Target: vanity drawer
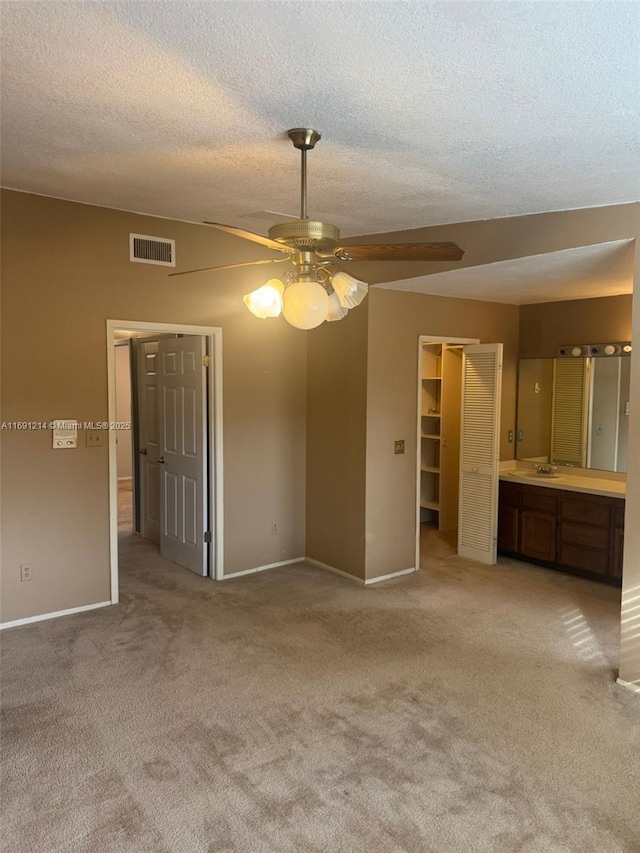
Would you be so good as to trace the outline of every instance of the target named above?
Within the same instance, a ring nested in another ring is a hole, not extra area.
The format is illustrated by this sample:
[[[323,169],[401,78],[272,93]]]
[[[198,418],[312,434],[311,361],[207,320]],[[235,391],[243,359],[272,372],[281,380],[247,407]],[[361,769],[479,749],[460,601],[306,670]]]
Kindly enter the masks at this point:
[[[559,563],[567,567],[598,574],[606,575],[608,569],[609,555],[607,551],[595,550],[561,542],[559,550]]]
[[[571,544],[604,550],[608,550],[610,536],[608,528],[591,526],[577,523],[563,521],[561,525],[560,536],[562,542]]]
[[[521,490],[518,484],[501,482],[499,488],[499,496],[501,504],[514,507],[518,507],[520,504],[520,498]]]
[[[561,504],[561,517],[563,521],[572,521],[585,524],[604,527],[608,527],[610,522],[611,508],[608,499],[600,497],[595,500],[563,497]]]
[[[536,487],[536,488],[527,489],[523,490],[522,497],[522,505],[523,509],[529,509],[547,513],[556,514],[558,509],[558,497],[548,490],[544,490]]]

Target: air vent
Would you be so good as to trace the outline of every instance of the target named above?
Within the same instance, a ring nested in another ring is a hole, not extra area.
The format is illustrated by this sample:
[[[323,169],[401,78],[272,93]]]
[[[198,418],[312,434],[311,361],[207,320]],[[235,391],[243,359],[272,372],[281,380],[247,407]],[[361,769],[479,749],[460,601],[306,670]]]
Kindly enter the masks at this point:
[[[136,234],[130,234],[130,260],[134,262],[175,267],[175,240],[144,235]]]

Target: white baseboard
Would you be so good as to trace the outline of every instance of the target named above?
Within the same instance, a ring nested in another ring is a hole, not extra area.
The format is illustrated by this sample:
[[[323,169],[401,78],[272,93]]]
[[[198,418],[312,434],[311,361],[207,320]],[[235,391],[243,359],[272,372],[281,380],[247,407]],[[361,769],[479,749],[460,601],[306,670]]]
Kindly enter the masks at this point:
[[[16,627],[33,623],[71,615],[112,605],[112,601],[104,601],[97,603],[91,604],[60,611],[47,613],[3,623],[0,623],[0,630],[8,628]]]
[[[304,561],[315,567],[325,570],[345,578],[360,585],[364,585],[365,581],[364,580],[344,571],[330,565],[322,562],[313,558],[305,557]]]
[[[416,569],[412,568],[401,570],[397,572],[391,573],[378,577],[364,580],[344,571],[330,565],[317,560],[313,558],[306,557],[304,561],[311,565],[341,576],[363,586],[367,586],[408,574],[414,573]]]
[[[221,580],[226,580],[256,573],[302,562],[305,560],[304,556],[292,559],[278,562],[257,567],[230,574],[224,574]]]
[[[407,569],[401,570],[396,572],[373,578],[365,580],[364,583],[366,585],[371,585],[405,575],[415,573],[417,570],[413,567]]]
[[[617,677],[616,682],[617,684],[633,692],[640,694],[640,684],[628,682],[621,679]]]

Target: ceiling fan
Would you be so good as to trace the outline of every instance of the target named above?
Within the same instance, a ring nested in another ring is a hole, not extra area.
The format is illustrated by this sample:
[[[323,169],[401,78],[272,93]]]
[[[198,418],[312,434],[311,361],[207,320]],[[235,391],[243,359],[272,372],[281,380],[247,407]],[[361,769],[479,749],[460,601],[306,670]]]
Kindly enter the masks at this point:
[[[331,224],[311,219],[307,216],[307,152],[313,149],[322,136],[311,128],[293,128],[287,132],[295,148],[301,151],[301,210],[299,219],[279,223],[269,228],[268,237],[238,228],[212,222],[203,223],[220,230],[251,241],[283,254],[285,258],[271,258],[173,273],[173,276],[289,261],[292,265],[280,279],[271,279],[262,287],[243,298],[251,312],[262,318],[278,316],[282,312],[289,323],[301,329],[314,328],[323,322],[341,319],[366,296],[369,286],[343,271],[340,265],[353,261],[459,261],[465,252],[453,242],[346,245],[341,243],[339,229]]]

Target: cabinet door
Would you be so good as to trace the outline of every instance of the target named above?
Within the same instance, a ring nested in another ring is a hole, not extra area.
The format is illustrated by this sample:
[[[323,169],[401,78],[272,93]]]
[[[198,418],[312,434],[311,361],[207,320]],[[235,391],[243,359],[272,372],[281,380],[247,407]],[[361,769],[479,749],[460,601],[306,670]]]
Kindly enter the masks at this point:
[[[518,532],[519,510],[515,507],[501,503],[499,507],[498,520],[498,550],[516,553],[518,552]]]
[[[556,517],[548,514],[530,510],[522,510],[520,516],[520,544],[519,553],[532,558],[549,562],[554,562],[556,558]]]
[[[615,578],[622,579],[623,552],[624,538],[624,527],[617,527],[613,529],[612,546],[612,552],[610,566],[610,575]]]

